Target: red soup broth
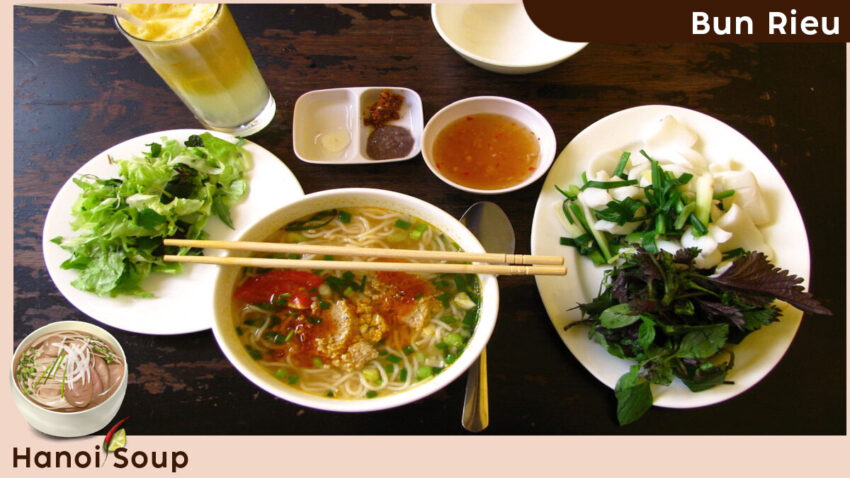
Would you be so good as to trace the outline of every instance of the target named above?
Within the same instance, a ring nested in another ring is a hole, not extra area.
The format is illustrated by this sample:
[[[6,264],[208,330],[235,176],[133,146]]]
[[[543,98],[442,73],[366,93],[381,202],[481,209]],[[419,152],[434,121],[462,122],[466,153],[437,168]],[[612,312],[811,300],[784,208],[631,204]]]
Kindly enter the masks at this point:
[[[465,116],[452,122],[438,133],[433,146],[433,155],[436,168],[449,180],[463,186],[475,189],[488,190],[502,189],[513,186],[522,182],[532,175],[539,165],[540,157],[540,148],[539,139],[529,128],[519,121],[504,115],[484,113]]]

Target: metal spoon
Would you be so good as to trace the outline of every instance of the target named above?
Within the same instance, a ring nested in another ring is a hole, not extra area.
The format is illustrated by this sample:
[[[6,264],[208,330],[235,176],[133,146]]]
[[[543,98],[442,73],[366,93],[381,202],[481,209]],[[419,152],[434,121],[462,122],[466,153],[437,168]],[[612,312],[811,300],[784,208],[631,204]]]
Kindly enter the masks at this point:
[[[494,203],[486,201],[476,203],[469,207],[460,220],[477,238],[487,252],[500,253],[514,253],[515,247],[515,234],[509,219],[502,209]],[[463,407],[462,424],[465,429],[472,432],[480,432],[489,425],[489,411],[486,356],[486,347],[467,372],[467,381]]]

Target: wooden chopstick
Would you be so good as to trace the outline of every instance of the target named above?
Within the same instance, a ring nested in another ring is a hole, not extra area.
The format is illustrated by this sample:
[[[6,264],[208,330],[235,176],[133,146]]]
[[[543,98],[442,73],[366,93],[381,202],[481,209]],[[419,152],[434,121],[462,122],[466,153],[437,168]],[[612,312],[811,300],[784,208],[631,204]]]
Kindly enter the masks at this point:
[[[263,242],[172,239],[164,239],[165,246],[177,246],[276,253],[289,253],[350,256],[363,257],[458,261],[463,262],[475,262],[528,265],[534,264],[547,265],[562,265],[565,259],[560,256],[543,256],[511,254],[411,250],[405,249],[367,248],[352,247]]]
[[[513,265],[431,263],[352,261],[339,261],[238,257],[200,256],[188,256],[166,255],[162,259],[171,262],[198,263],[231,266],[323,270],[372,271],[395,271],[421,273],[462,273],[508,275],[565,275],[567,271],[566,266],[544,265]]]

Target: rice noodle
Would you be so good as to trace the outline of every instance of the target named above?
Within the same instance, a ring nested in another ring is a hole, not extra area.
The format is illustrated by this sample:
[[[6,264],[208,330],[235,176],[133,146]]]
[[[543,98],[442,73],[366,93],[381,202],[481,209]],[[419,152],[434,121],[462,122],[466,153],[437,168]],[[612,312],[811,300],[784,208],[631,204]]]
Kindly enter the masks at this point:
[[[340,398],[365,398],[369,392],[381,395],[403,391],[422,382],[417,377],[417,370],[426,365],[437,371],[450,365],[446,360],[446,355],[439,347],[450,333],[468,337],[469,331],[463,329],[462,320],[466,312],[449,300],[446,307],[431,316],[422,329],[409,337],[412,354],[390,346],[394,341],[385,334],[386,343],[378,343],[381,356],[368,362],[360,370],[347,371],[324,362],[318,367],[303,367],[293,362],[290,356],[275,361],[269,354],[287,347],[267,338],[267,333],[276,334],[271,326],[273,313],[253,305],[239,306],[235,325],[243,330],[241,337],[245,346],[264,353],[259,363],[283,380],[306,392]],[[345,210],[351,214],[350,222],[344,223],[336,218],[321,228],[297,232],[299,243],[314,245],[340,245],[381,248],[400,247],[397,242],[391,242],[394,234],[398,235],[400,230],[395,223],[400,220],[413,224],[423,224],[418,219],[397,212],[379,208],[353,208]],[[402,247],[426,250],[456,250],[456,244],[442,232],[428,225],[417,241],[406,240]],[[345,300],[352,302],[369,299],[368,292],[353,291]],[[429,283],[439,279],[439,274],[417,274]],[[273,240],[287,241],[287,232],[283,231],[275,234]],[[380,260],[373,258],[356,258],[337,256],[341,260]],[[323,273],[342,277],[342,272],[324,271]],[[451,323],[440,319],[450,315],[456,319]],[[398,357],[397,362],[390,362],[383,358],[389,356]],[[265,317],[261,324],[257,322],[259,317]],[[378,373],[371,372],[363,373],[372,368]],[[322,294],[322,300],[327,292],[327,287]],[[479,287],[476,278],[475,291]]]
[[[14,375],[17,386],[29,399],[45,409],[63,412],[77,411],[95,406],[103,401],[117,389],[123,375],[123,358],[114,351],[102,340],[85,333],[74,331],[60,331],[39,337],[16,357]],[[102,390],[83,405],[75,404],[68,400],[66,392],[85,391],[86,387],[92,387],[95,362],[96,358],[101,359],[107,364],[116,364],[122,367],[107,368],[107,383],[102,383],[102,377],[97,380],[101,383]]]

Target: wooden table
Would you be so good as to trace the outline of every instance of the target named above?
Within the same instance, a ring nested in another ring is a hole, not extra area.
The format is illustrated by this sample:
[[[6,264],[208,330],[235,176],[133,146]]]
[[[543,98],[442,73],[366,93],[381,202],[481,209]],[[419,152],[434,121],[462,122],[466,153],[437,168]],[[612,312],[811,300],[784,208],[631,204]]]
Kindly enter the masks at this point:
[[[812,254],[811,290],[835,312],[834,317],[806,317],[787,355],[767,377],[743,395],[711,407],[686,410],[654,409],[628,428],[616,425],[614,393],[584,370],[565,347],[549,321],[532,278],[501,277],[502,309],[489,349],[492,434],[846,434],[845,353],[845,50],[843,45],[723,44],[592,44],[566,62],[544,72],[523,76],[502,76],[479,69],[464,61],[435,33],[427,5],[374,5],[368,6],[236,5],[231,8],[278,103],[274,123],[250,139],[273,152],[293,171],[306,192],[349,186],[383,188],[419,196],[458,217],[475,200],[492,199],[505,209],[515,225],[518,252],[528,252],[532,214],[542,181],[514,193],[487,198],[452,189],[432,175],[420,158],[398,163],[344,167],[299,162],[292,150],[292,116],[295,99],[308,90],[347,86],[404,86],[421,94],[426,120],[445,104],[468,96],[501,94],[530,104],[550,120],[561,148],[585,127],[608,114],[636,105],[662,103],[691,108],[714,116],[742,132],[770,157],[792,190],[806,222]],[[40,243],[45,214],[60,186],[87,160],[112,145],[144,133],[199,125],[107,17],[15,7],[14,12],[14,338],[16,343],[35,328],[55,320],[89,320],[61,296],[45,270]],[[405,407],[379,413],[335,414],[292,405],[256,388],[227,362],[209,331],[177,336],[147,336],[110,329],[124,346],[131,364],[128,392],[119,416],[132,415],[132,434],[459,434],[464,379],[430,397]]]

